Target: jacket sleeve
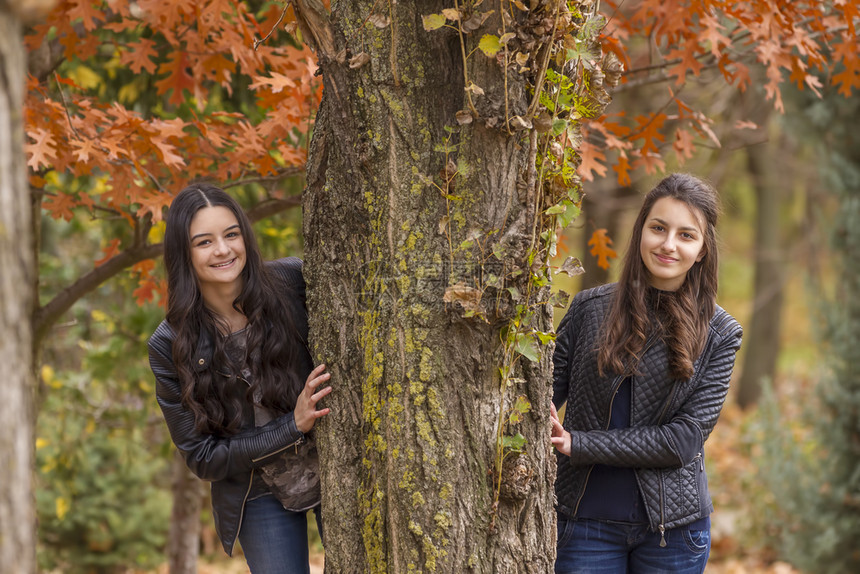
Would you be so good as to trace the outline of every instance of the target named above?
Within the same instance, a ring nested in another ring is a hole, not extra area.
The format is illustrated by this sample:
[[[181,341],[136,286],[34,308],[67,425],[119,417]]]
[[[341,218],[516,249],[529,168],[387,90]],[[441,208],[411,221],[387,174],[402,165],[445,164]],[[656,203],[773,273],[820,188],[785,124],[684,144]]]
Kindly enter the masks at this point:
[[[574,344],[573,339],[574,322],[573,318],[577,304],[575,297],[568,311],[563,318],[558,327],[553,356],[553,391],[552,402],[558,409],[568,400],[568,389],[570,376],[569,369],[569,357]]]
[[[735,322],[735,327],[718,342],[707,363],[701,366],[702,370],[696,388],[667,421],[659,425],[606,430],[584,431],[571,431],[571,464],[581,465],[600,464],[622,467],[649,468],[669,468],[685,466],[701,455],[704,443],[715,426],[727,394],[737,352],[741,344],[742,330]]]
[[[172,359],[171,338],[160,336],[158,330],[149,341],[149,357],[151,367],[156,379],[156,394],[158,403],[161,408],[173,442],[184,457],[188,468],[201,479],[215,481],[262,466],[270,456],[278,453],[304,440],[304,435],[296,428],[293,413],[288,413],[273,420],[267,424],[230,437],[222,437],[198,432],[195,427],[193,413],[184,407],[181,400],[181,386]]]

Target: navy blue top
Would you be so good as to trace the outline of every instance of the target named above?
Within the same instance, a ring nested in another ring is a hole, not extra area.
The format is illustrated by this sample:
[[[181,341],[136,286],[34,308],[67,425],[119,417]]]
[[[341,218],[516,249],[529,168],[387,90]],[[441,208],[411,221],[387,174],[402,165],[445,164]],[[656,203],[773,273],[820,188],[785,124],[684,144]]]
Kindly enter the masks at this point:
[[[619,521],[629,523],[647,524],[648,520],[643,499],[640,492],[634,469],[627,467],[617,467],[595,464],[588,478],[585,492],[579,505],[578,518]],[[613,399],[608,429],[628,428],[630,424],[632,397],[632,380],[627,376],[620,384]],[[710,526],[709,516],[679,528],[687,530],[707,530]]]

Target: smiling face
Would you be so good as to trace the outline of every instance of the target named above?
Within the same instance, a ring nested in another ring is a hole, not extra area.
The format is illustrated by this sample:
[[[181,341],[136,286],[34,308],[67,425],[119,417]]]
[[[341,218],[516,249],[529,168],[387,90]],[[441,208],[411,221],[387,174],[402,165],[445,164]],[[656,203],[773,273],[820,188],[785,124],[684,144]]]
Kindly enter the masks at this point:
[[[245,244],[237,218],[228,208],[221,206],[203,207],[194,214],[189,227],[190,249],[192,265],[205,300],[207,293],[215,289],[221,291],[226,288],[232,288],[237,294],[242,285],[241,274],[246,262]]]
[[[651,286],[664,291],[675,291],[683,285],[688,272],[696,262],[700,261],[705,255],[704,244],[703,218],[698,210],[679,200],[669,197],[663,197],[655,202],[645,220],[640,243],[640,256],[649,273],[649,282]]]

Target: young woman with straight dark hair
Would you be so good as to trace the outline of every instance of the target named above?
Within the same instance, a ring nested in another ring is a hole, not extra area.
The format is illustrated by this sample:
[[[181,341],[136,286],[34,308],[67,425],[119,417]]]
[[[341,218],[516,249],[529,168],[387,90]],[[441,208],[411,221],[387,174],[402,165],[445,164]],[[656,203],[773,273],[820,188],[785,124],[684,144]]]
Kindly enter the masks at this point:
[[[231,196],[211,184],[193,184],[178,193],[167,212],[164,255],[168,283],[167,316],[149,340],[150,365],[156,378],[156,394],[173,440],[192,472],[211,483],[213,515],[217,532],[225,550],[231,556],[237,538],[253,574],[305,574],[309,572],[306,512],[313,509],[319,518],[320,490],[317,452],[310,434],[316,420],[330,411],[317,405],[332,389],[320,387],[330,378],[322,364],[314,368],[307,346],[308,326],[301,261],[292,257],[264,263],[246,214]]]
[[[556,488],[558,520],[557,574],[590,573],[703,573],[710,549],[710,514],[713,510],[704,465],[704,444],[719,418],[743,332],[739,324],[716,303],[718,279],[718,251],[716,227],[719,210],[717,193],[708,183],[688,174],[673,174],[663,179],[647,195],[636,219],[619,282],[577,293],[559,327],[555,351],[551,441],[559,452]],[[556,412],[566,404],[563,424]]]

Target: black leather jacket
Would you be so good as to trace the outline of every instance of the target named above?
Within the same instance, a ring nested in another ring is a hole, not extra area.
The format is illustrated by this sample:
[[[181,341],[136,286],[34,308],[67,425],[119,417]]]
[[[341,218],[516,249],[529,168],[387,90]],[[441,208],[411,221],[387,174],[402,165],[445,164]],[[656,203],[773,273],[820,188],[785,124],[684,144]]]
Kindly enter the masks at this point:
[[[710,331],[702,355],[694,362],[694,375],[688,380],[673,380],[669,377],[667,349],[661,339],[649,340],[639,365],[639,374],[632,377],[631,424],[629,428],[608,430],[612,399],[623,378],[611,375],[603,377],[598,376],[596,349],[598,333],[615,294],[615,283],[577,293],[559,328],[554,357],[553,403],[558,407],[567,402],[562,426],[571,433],[571,457],[559,454],[556,486],[557,510],[569,518],[575,518],[594,464],[634,468],[651,528],[656,532],[687,524],[711,514],[713,507],[708,490],[704,461],[704,443],[715,426],[727,393],[737,351],[741,345],[742,327],[724,310],[718,306],[710,322]]]
[[[156,379],[156,394],[172,439],[192,472],[202,479],[211,481],[211,498],[216,531],[227,554],[231,554],[241,526],[244,505],[250,489],[255,470],[270,461],[274,455],[303,441],[305,436],[296,428],[293,413],[287,413],[260,427],[255,427],[253,419],[245,420],[240,433],[227,437],[199,433],[195,428],[193,414],[182,405],[180,384],[172,358],[173,330],[165,319],[148,341],[150,364]],[[301,271],[302,263],[295,257],[266,263],[283,293],[295,303],[293,319],[303,341],[307,341],[308,325],[305,304],[305,285]],[[201,333],[195,354],[194,367],[198,372],[212,367],[213,341],[207,333]],[[312,369],[312,361],[305,344],[301,355],[299,378],[303,383]]]

